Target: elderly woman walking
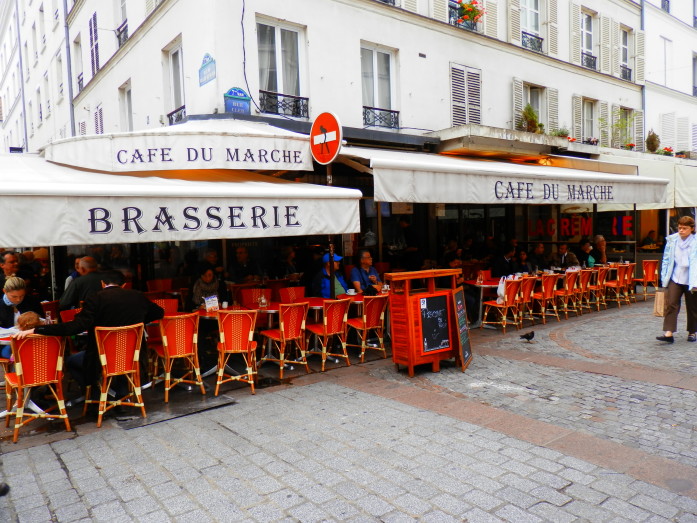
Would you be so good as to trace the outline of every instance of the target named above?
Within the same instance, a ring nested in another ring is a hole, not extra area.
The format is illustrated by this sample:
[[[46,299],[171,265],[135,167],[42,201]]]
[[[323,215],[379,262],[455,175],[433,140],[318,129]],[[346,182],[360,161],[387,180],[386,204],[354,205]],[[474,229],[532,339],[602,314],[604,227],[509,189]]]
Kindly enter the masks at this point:
[[[674,333],[677,329],[677,320],[681,305],[681,296],[685,295],[687,318],[688,342],[697,342],[697,295],[692,291],[697,291],[697,240],[695,236],[695,222],[693,218],[688,216],[683,216],[678,221],[678,232],[667,237],[661,269],[661,283],[663,287],[667,287],[666,302],[666,311],[663,323],[664,335],[656,337],[661,342],[674,343]]]

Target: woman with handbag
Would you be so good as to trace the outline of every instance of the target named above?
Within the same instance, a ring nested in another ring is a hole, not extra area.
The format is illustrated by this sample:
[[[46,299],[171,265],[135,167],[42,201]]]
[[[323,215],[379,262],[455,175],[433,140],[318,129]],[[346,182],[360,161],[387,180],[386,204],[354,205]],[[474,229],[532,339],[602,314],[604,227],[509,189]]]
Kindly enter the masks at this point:
[[[677,329],[677,319],[681,304],[681,298],[684,294],[687,313],[688,342],[697,342],[697,287],[697,240],[695,236],[695,220],[689,216],[683,216],[678,221],[678,232],[667,237],[661,268],[661,285],[667,288],[666,295],[666,307],[663,324],[664,335],[655,337],[657,340],[668,343],[674,343],[674,333]]]

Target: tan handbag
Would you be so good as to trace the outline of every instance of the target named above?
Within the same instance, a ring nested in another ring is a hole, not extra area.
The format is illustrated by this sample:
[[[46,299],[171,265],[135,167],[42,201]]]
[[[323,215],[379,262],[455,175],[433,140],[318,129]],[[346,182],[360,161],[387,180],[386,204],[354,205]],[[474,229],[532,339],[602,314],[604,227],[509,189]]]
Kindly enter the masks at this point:
[[[667,304],[667,288],[657,288],[655,295],[654,308],[653,315],[659,317],[664,317],[665,315]]]

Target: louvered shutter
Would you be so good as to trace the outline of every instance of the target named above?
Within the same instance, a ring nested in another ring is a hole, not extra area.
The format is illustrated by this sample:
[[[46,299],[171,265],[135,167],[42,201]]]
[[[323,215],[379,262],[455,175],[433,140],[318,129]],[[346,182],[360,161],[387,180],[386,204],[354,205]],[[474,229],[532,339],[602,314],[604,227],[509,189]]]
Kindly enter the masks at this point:
[[[548,132],[556,131],[559,127],[558,120],[558,90],[553,88],[546,88],[547,96],[547,126]]]
[[[433,18],[440,21],[444,22],[449,23],[449,13],[448,0],[433,0]],[[413,9],[416,10],[416,8]]]
[[[522,115],[521,115],[523,108],[523,82],[517,78],[513,78],[513,116],[512,120],[513,124],[513,129],[518,130],[522,128]]]
[[[579,4],[573,3],[571,4],[570,27],[570,59],[571,63],[579,65],[581,64],[581,8]]]
[[[675,137],[676,117],[674,112],[666,113],[660,115],[661,132],[660,133],[661,147],[675,147]]]
[[[467,82],[467,107],[468,123],[473,124],[481,124],[481,70],[468,67],[466,72]]]
[[[600,112],[598,122],[599,126],[600,138],[600,146],[605,147],[610,147],[611,142],[610,137],[609,105],[607,101],[599,101],[599,110]]]
[[[406,10],[413,12],[417,12],[417,0],[403,0],[403,8]]]
[[[582,140],[582,97],[575,94],[572,98],[572,130],[571,128],[572,137],[578,140]]]
[[[612,19],[610,23],[611,39],[611,69],[610,74],[620,77],[621,49],[621,32],[620,25],[616,20]]]
[[[696,153],[697,153],[697,124],[693,124],[692,127],[692,143],[691,152]]]
[[[82,136],[86,135],[86,121],[82,121],[78,123],[79,133]]]
[[[689,136],[689,117],[678,117],[677,122],[676,152],[689,150],[690,137]]]
[[[95,134],[103,134],[103,111],[101,106],[99,106],[94,113]]]
[[[602,73],[609,74],[611,73],[611,37],[610,33],[611,19],[605,16],[601,16],[599,25],[600,35],[599,39],[600,43],[599,53],[600,57],[600,70]]]
[[[92,75],[93,76],[99,71],[100,67],[99,61],[98,40],[97,16],[95,11],[90,19],[89,24],[90,50],[91,65]]]
[[[642,152],[645,150],[644,129],[644,112],[641,110],[636,110],[633,112],[634,116],[634,136],[635,150]]]
[[[547,4],[548,24],[548,34],[547,51],[549,55],[557,56],[559,51],[558,46],[558,0],[548,0]]]
[[[466,77],[465,67],[451,64],[451,75],[450,73],[451,88],[452,126],[465,125],[467,122],[467,100]]]
[[[522,45],[521,25],[520,14],[520,0],[509,0],[509,41],[514,44],[520,46]]]
[[[155,7],[155,0],[146,0],[145,5],[146,5],[145,10],[146,8],[146,15],[150,14],[154,9]]]
[[[484,30],[485,35],[498,39],[498,3],[494,0],[485,0]]]
[[[620,144],[620,135],[619,130],[617,125],[619,121],[620,115],[620,107],[614,103],[611,107],[610,122],[612,133],[610,137],[611,141],[611,147],[619,148]]]
[[[635,30],[635,83],[643,85],[645,81],[645,36],[644,32],[640,30]]]

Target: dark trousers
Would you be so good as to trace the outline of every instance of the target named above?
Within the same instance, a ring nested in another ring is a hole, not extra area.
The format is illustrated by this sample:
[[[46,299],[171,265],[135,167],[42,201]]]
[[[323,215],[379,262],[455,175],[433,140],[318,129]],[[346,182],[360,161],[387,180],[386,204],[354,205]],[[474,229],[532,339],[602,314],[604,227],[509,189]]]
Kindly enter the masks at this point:
[[[681,306],[681,298],[684,294],[685,299],[687,318],[687,332],[692,333],[697,332],[697,293],[690,292],[688,285],[679,285],[671,280],[668,285],[666,296],[667,305],[663,323],[663,330],[673,332],[677,331],[677,321]]]

